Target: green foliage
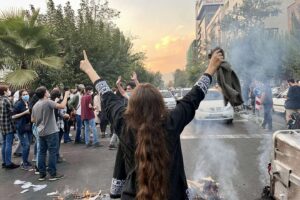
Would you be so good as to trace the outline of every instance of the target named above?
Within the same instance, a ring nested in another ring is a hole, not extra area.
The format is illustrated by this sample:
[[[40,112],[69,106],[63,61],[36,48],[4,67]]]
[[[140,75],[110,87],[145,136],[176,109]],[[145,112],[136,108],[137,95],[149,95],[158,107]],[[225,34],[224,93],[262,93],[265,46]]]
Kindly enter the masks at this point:
[[[32,83],[32,80],[36,80],[33,86],[43,85],[50,88],[60,84],[72,87],[80,83],[87,84],[91,84],[87,76],[80,71],[79,66],[82,55],[82,50],[86,50],[90,60],[97,72],[111,84],[115,85],[118,76],[123,75],[125,80],[130,80],[130,76],[133,70],[136,70],[140,81],[153,83],[157,86],[162,84],[161,74],[149,72],[145,69],[143,63],[144,57],[143,53],[134,53],[132,49],[133,45],[130,38],[125,37],[118,27],[113,23],[113,19],[119,16],[119,12],[109,7],[107,1],[100,3],[93,0],[81,0],[80,7],[77,12],[72,8],[69,1],[63,6],[54,4],[53,0],[47,0],[47,12],[43,16],[32,6],[30,11],[18,11],[3,15],[7,18],[0,27],[0,40],[7,45],[4,48],[0,45],[0,50],[9,53],[7,57],[3,56],[1,51],[0,67],[10,65],[12,70],[19,69],[33,69],[37,74],[37,76],[32,76],[28,83],[29,78],[22,82],[13,80],[15,85],[17,82],[19,85]],[[63,64],[63,68],[56,69]],[[48,66],[53,68],[45,68],[42,66]],[[24,16],[29,20],[24,20]],[[10,31],[6,31],[8,26]],[[57,54],[62,58],[56,57]]]
[[[174,74],[174,87],[177,88],[184,88],[188,86],[188,75],[186,71],[177,69]]]
[[[10,10],[1,14],[0,19],[0,30],[1,56],[0,62],[1,68],[6,68],[13,71],[5,76],[5,81],[13,87],[16,88],[20,88],[29,85],[38,78],[36,71],[36,69],[45,66],[56,68],[63,66],[63,61],[60,57],[56,56],[57,52],[57,40],[52,37],[48,32],[46,27],[37,23],[37,19],[39,15],[39,10],[31,9],[30,11],[16,10]]]

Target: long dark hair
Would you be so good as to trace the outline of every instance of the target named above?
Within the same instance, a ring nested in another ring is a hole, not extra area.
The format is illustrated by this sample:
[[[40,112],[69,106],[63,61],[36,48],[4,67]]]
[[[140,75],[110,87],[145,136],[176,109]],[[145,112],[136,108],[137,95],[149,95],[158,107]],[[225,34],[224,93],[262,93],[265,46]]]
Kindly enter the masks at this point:
[[[137,131],[136,137],[135,165],[136,163],[137,181],[138,185],[136,199],[139,200],[158,200],[167,199],[168,195],[168,182],[169,174],[167,170],[169,162],[169,154],[166,139],[166,132],[163,126],[167,115],[167,110],[164,104],[163,98],[159,91],[155,87],[150,84],[140,84],[133,91],[132,95],[129,100],[128,107],[125,113],[126,122],[128,129],[132,129]]]

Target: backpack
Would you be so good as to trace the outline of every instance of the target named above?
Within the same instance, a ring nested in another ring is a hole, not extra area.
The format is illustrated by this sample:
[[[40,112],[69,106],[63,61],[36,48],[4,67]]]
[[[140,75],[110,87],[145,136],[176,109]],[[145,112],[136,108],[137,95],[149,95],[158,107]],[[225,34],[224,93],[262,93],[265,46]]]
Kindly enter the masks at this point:
[[[295,112],[291,114],[291,118],[288,122],[287,125],[288,129],[300,129],[300,113],[296,112]]]

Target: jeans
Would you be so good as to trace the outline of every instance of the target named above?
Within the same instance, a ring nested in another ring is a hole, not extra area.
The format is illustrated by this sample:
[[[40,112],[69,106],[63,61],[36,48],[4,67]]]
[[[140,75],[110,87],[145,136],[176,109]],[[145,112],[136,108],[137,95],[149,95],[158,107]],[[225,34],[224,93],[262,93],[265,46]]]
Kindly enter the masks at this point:
[[[77,125],[76,129],[76,133],[75,142],[80,142],[81,140],[81,134],[82,122],[81,117],[80,115],[76,115],[76,127]]]
[[[39,136],[37,130],[37,128],[35,124],[33,124],[32,129],[33,134],[35,137],[36,138],[35,143],[35,150],[34,148],[35,152],[34,153],[36,161],[36,166],[38,166],[38,159],[40,151]]]
[[[12,147],[14,137],[14,133],[9,133],[4,135],[3,136],[2,153],[2,159],[4,164],[6,165],[10,165],[12,162],[11,163]]]
[[[70,135],[69,137],[70,129],[70,121],[66,120],[64,120],[64,142],[67,142],[71,140]]]
[[[262,106],[264,107],[264,118],[262,126],[263,128],[267,127],[265,126],[268,125],[268,129],[271,130],[272,130],[272,110],[273,106],[271,105],[266,105]]]
[[[18,135],[22,148],[22,159],[24,164],[28,164],[29,163],[28,159],[30,150],[30,143],[32,139],[32,135],[31,132],[21,132],[19,129],[18,134]]]
[[[58,147],[57,154],[57,160],[60,156],[60,151],[61,141],[64,134],[64,130],[60,128],[59,133]]]
[[[95,144],[99,142],[98,137],[95,121],[95,119],[92,119],[88,120],[84,120],[83,123],[84,121],[85,131],[85,144],[89,144],[90,128],[91,127],[93,134],[93,144]]]
[[[57,155],[58,147],[59,133],[53,133],[53,134],[41,137],[39,137],[40,149],[40,153],[38,159],[38,167],[41,176],[45,176],[46,174],[46,164],[47,150],[49,151],[48,166],[48,171],[51,176],[55,176],[56,174],[56,169]]]

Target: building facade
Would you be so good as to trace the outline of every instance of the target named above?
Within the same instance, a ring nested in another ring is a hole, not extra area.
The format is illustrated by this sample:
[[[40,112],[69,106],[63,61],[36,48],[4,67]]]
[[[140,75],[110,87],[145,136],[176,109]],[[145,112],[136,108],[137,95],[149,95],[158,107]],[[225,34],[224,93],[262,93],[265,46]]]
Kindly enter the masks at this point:
[[[226,0],[222,1],[218,0],[214,1],[206,1],[198,0],[196,4],[196,37],[199,55],[206,55],[211,48],[216,46],[220,46],[223,42],[230,39],[230,37],[237,37],[234,35],[225,35],[221,28],[221,23],[225,15],[230,12],[237,8],[243,4],[243,0]],[[281,34],[291,31],[293,26],[297,26],[298,22],[300,30],[300,0],[282,0],[280,6],[280,13],[269,17],[264,20],[264,26],[266,30],[270,35]]]

